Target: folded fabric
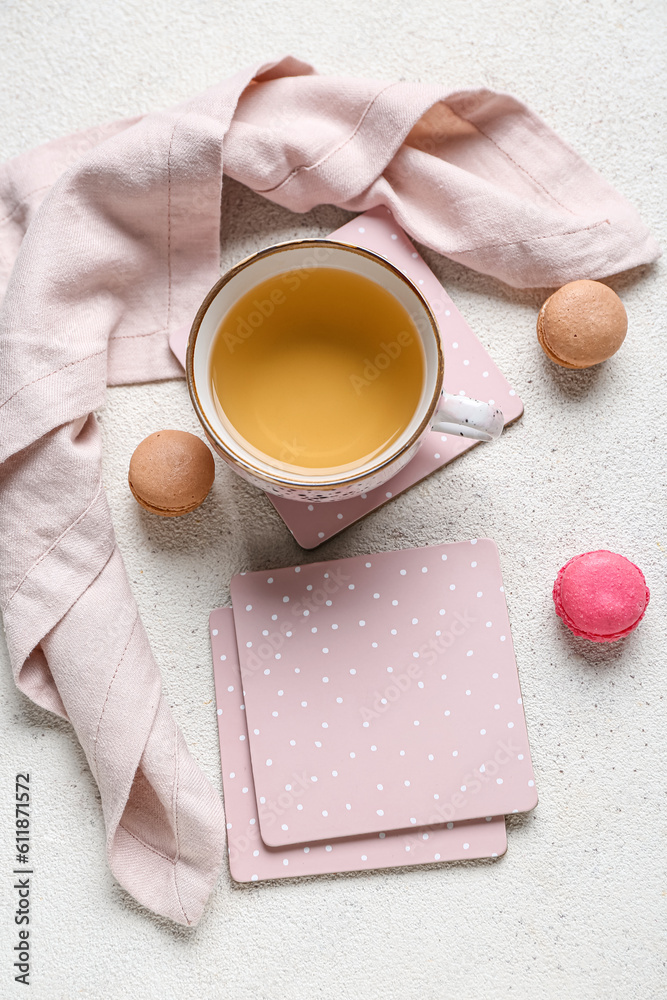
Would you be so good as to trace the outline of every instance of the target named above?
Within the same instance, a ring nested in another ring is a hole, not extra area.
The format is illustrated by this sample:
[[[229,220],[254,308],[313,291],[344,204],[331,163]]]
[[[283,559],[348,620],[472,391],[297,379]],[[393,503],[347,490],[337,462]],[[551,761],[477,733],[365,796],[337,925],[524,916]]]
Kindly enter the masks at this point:
[[[516,286],[553,286],[578,277],[597,278],[656,259],[660,250],[631,206],[518,100],[486,90],[449,94],[439,86],[317,76],[311,67],[289,58],[245,69],[178,107],[86,131],[19,156],[0,168],[0,295],[6,290],[0,316],[0,605],[16,684],[35,702],[71,719],[101,791],[110,866],[119,882],[146,906],[183,924],[197,922],[218,874],[224,850],[224,820],[219,796],[195,765],[161,693],[160,679],[117,548],[100,476],[100,435],[93,412],[104,403],[105,386],[182,375],[168,348],[169,333],[189,323],[219,271],[220,196],[223,171],[271,200],[300,213],[324,201],[358,212],[384,203],[412,236],[441,253]]]

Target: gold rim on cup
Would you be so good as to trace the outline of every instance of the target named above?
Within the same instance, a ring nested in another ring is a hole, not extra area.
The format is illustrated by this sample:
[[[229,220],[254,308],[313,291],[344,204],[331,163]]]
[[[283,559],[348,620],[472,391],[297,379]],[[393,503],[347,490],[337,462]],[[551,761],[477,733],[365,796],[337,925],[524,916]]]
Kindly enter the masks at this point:
[[[442,390],[444,364],[438,324],[432,309],[420,289],[396,266],[376,252],[340,241],[321,239],[299,239],[272,245],[244,258],[225,273],[209,291],[198,310],[193,322],[189,336],[186,358],[186,380],[191,400],[196,413],[209,440],[230,464],[270,484],[275,482],[286,488],[295,490],[313,488],[325,491],[336,489],[366,480],[393,463],[416,443],[430,423]],[[201,324],[208,309],[220,290],[240,272],[263,258],[297,248],[329,248],[333,246],[367,258],[381,265],[406,284],[416,296],[428,318],[436,346],[438,369],[433,396],[423,419],[408,441],[396,452],[362,473],[349,475],[330,483],[310,481],[305,477],[301,483],[282,475],[277,469],[271,475],[234,451],[220,439],[208,419],[200,401],[194,375],[194,353]]]

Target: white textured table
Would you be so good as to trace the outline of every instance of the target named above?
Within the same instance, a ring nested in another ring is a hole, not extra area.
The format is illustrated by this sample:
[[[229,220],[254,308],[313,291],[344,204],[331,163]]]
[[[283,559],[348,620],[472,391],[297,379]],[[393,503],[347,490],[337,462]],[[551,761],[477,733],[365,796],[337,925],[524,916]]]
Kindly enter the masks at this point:
[[[225,870],[199,929],[176,928],[142,911],[114,882],[104,862],[102,818],[95,784],[69,727],[32,706],[13,688],[4,645],[0,656],[0,996],[23,995],[13,980],[12,802],[14,774],[28,769],[33,777],[33,998],[346,1000],[534,998],[660,998],[665,996],[665,843],[664,781],[666,616],[664,264],[612,280],[631,317],[629,338],[618,356],[601,368],[579,374],[555,369],[541,354],[533,330],[541,293],[518,293],[427,252],[425,256],[526,403],[525,417],[494,447],[477,449],[318,550],[308,560],[489,535],[499,542],[541,801],[534,815],[509,820],[509,852],[501,861],[235,887]],[[0,5],[1,158],[76,128],[177,101],[253,60],[292,51],[327,72],[439,81],[451,88],[486,85],[521,96],[631,200],[663,241],[667,238],[664,194],[667,25],[663,2],[462,0],[308,3],[303,0],[204,2],[29,2]],[[163,523],[139,510],[125,486],[129,456],[139,439],[166,425],[197,430],[182,381],[111,390],[101,418],[106,443],[105,480],[123,553],[163,675],[167,697],[196,759],[221,787],[206,614],[227,599],[231,574],[305,559],[266,500],[221,467],[207,505],[184,521]],[[639,631],[619,647],[593,648],[566,635],[551,609],[550,582],[568,556],[601,546],[625,553],[643,568],[652,590],[652,605]],[[225,264],[270,241],[301,235],[325,235],[349,216],[328,206],[294,217],[229,181],[224,193]]]

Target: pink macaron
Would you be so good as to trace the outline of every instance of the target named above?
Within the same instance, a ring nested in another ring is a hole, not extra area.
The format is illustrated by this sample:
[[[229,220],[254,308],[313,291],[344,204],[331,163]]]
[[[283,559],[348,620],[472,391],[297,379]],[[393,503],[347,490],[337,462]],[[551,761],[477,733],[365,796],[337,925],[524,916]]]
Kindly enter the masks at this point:
[[[649,601],[650,594],[642,571],[627,558],[607,550],[598,550],[578,555],[567,562],[559,572],[553,587],[553,598],[557,613],[574,634],[594,642],[613,642],[631,633],[643,617]]]

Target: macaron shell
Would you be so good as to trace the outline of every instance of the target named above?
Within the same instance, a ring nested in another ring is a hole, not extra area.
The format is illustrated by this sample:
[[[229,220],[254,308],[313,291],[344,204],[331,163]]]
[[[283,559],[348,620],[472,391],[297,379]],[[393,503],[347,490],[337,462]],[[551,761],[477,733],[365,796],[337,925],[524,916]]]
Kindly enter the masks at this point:
[[[604,549],[573,557],[559,572],[552,592],[557,613],[574,634],[595,642],[612,642],[624,637],[634,630],[644,616],[650,595],[643,573],[637,566],[624,557]]]
[[[547,299],[543,305],[538,316],[537,325],[537,331],[538,341],[544,352],[551,361],[562,367],[570,369],[579,369],[583,366],[571,364],[558,357],[553,353],[546,340],[544,332],[544,316],[549,299]]]
[[[627,315],[622,302],[612,289],[600,282],[589,280],[579,280],[564,285],[550,296],[543,305],[538,317],[537,326],[538,341],[552,361],[564,367],[577,369],[590,367],[608,359],[620,348],[627,332]]]
[[[215,474],[215,466],[212,454],[206,444],[199,438],[187,432],[176,430],[163,430],[150,435],[137,446],[130,462],[128,481],[133,496],[144,509],[161,516],[179,516],[195,509],[204,501],[212,485]]]

